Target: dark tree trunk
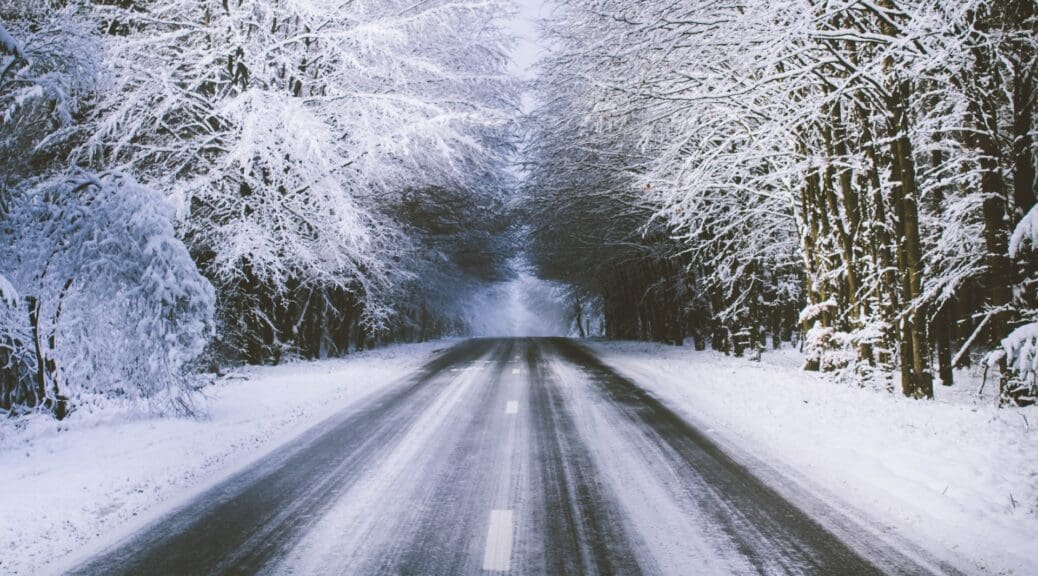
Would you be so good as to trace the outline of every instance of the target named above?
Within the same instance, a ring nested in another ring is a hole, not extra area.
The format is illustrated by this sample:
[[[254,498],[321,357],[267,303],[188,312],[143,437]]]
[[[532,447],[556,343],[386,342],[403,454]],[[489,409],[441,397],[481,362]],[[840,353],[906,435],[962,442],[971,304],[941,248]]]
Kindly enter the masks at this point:
[[[36,406],[41,405],[44,401],[46,397],[47,385],[47,380],[46,361],[43,346],[40,324],[40,302],[37,297],[28,296],[26,300],[33,342],[34,352],[36,362],[35,385],[33,392],[35,397],[32,404]]]
[[[953,374],[951,340],[951,326],[952,306],[951,302],[946,302],[941,308],[933,322],[935,342],[937,349],[939,375],[941,382],[945,387],[953,385]]]

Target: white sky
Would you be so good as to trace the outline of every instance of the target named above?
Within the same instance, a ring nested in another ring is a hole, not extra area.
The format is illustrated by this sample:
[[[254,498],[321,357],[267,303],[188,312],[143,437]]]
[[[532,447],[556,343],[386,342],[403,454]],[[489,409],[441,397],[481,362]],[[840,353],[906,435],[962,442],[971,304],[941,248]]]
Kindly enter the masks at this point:
[[[519,12],[511,23],[510,28],[519,38],[518,42],[513,50],[513,63],[516,71],[526,78],[530,77],[532,73],[531,68],[541,54],[541,47],[537,37],[536,20],[545,15],[544,0],[514,0]]]

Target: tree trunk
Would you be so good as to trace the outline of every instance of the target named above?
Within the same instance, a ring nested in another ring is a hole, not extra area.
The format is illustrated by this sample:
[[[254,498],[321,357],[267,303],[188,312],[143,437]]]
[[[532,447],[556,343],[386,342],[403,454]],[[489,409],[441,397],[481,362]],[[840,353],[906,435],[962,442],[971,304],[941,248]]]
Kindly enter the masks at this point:
[[[952,302],[945,302],[938,313],[933,322],[938,359],[939,375],[942,385],[947,386],[953,385],[953,374],[951,340],[951,330]]]
[[[34,352],[36,363],[35,386],[33,391],[35,396],[33,406],[40,406],[45,401],[47,388],[47,380],[46,363],[42,340],[40,324],[40,303],[37,297],[28,296],[26,300],[33,342]]]

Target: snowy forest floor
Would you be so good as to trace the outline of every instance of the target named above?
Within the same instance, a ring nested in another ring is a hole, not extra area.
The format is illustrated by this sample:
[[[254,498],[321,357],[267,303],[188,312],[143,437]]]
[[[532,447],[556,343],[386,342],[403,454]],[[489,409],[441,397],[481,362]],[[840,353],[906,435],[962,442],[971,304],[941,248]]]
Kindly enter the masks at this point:
[[[636,382],[707,432],[766,479],[770,474],[793,501],[810,510],[801,493],[824,501],[862,523],[850,529],[868,529],[878,537],[917,544],[920,549],[969,573],[1038,575],[1038,458],[1034,457],[1038,440],[1038,407],[997,409],[991,396],[977,396],[981,378],[965,371],[956,374],[961,385],[938,388],[934,402],[915,401],[878,391],[831,383],[821,375],[802,372],[801,354],[790,348],[765,353],[759,363],[711,352],[654,344],[599,341],[592,346],[608,364]]]
[[[83,409],[62,423],[45,416],[0,422],[0,574],[34,574],[71,553],[98,546],[143,524],[167,509],[236,472],[326,418],[420,367],[443,342],[392,346],[332,360],[240,369],[205,389],[205,416],[197,419],[152,417],[114,405],[88,413]]]
[[[866,530],[878,538],[916,545],[921,556],[945,560],[968,573],[1037,574],[1038,562],[1033,546],[1038,539],[1038,461],[1034,456],[1038,408],[996,409],[990,397],[977,397],[978,379],[963,371],[955,388],[940,388],[934,402],[912,401],[877,391],[835,384],[818,375],[801,372],[799,353],[789,349],[766,353],[759,363],[709,352],[645,343],[591,342],[601,358],[685,416],[796,503],[810,510],[812,501],[822,501],[854,520],[845,530]],[[53,562],[100,547],[252,463],[315,424],[415,370],[446,343],[391,346],[337,360],[243,369],[207,388],[207,416],[200,419],[133,417],[115,406],[88,414],[84,410],[62,424],[45,417],[0,421],[0,574],[38,573]]]

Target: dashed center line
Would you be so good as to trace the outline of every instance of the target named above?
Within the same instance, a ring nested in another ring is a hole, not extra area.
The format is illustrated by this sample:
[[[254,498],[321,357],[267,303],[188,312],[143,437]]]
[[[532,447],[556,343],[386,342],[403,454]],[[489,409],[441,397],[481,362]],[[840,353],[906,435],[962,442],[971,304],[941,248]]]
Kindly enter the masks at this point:
[[[506,404],[506,414],[517,414],[519,406],[517,401],[508,401]]]
[[[521,373],[521,372],[519,368],[515,368],[513,369],[512,370],[512,374],[516,375]]]
[[[513,516],[513,510],[492,510],[491,513],[484,558],[483,569],[489,571],[506,572],[510,570],[510,564],[512,548]]]

